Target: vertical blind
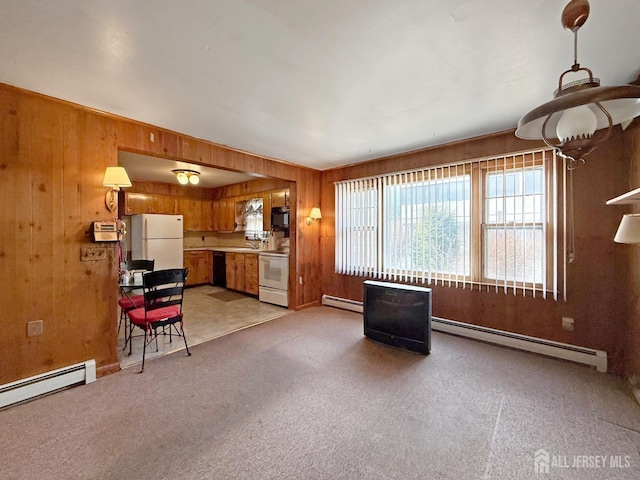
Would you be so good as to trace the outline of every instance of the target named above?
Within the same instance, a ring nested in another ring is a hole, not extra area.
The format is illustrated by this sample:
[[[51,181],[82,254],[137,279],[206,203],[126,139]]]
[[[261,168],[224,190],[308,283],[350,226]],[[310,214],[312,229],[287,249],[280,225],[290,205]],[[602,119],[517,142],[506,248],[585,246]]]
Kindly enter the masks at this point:
[[[335,183],[336,226],[335,265],[336,273],[414,283],[435,284],[466,288],[491,289],[497,291],[546,296],[551,291],[556,299],[559,291],[559,233],[558,197],[564,178],[557,175],[558,167],[555,152],[544,149],[393,173]]]

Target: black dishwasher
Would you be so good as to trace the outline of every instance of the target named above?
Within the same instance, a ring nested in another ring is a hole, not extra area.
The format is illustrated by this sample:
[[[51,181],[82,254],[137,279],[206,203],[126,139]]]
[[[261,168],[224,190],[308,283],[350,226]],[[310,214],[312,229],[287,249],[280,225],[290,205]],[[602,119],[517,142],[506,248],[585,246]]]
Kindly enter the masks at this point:
[[[217,286],[226,287],[226,265],[225,252],[217,251],[213,251],[213,284]]]

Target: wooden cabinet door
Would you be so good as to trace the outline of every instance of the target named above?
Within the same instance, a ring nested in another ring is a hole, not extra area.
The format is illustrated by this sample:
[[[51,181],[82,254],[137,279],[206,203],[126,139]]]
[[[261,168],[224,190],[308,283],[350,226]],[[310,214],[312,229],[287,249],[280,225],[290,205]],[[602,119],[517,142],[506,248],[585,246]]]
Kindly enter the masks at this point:
[[[221,222],[219,226],[220,227],[220,231],[231,232],[235,230],[235,201],[232,199],[222,199],[220,202],[220,212]]]
[[[209,251],[189,251],[184,253],[184,264],[185,268],[189,268],[189,271],[186,284],[187,286],[207,284],[212,283],[212,253]]]
[[[241,291],[245,291],[245,254],[235,254],[235,280],[236,290]]]
[[[201,214],[200,223],[201,231],[213,231],[213,206],[211,201],[205,200],[201,200],[200,204],[201,206]]]
[[[221,202],[219,200],[216,200],[212,201],[212,231],[216,232],[220,231],[220,206]]]
[[[258,254],[245,254],[245,290],[246,292],[254,295],[258,295],[259,291],[258,286],[259,279],[258,278]]]
[[[271,230],[271,194],[262,194],[263,204],[263,231],[267,231],[267,232]]]
[[[165,195],[153,195],[153,212],[159,214],[166,214],[173,215],[177,213],[177,205],[176,197]]]
[[[183,216],[184,231],[201,231],[201,209],[200,200],[198,199],[187,197],[182,197],[177,200],[180,205],[179,209]]]
[[[185,285],[188,286],[196,285],[196,279],[197,273],[196,273],[198,265],[196,252],[183,252],[183,260],[184,268],[188,268],[189,270],[187,278]]]
[[[153,195],[144,193],[126,192],[124,194],[124,215],[145,214],[154,213]]]
[[[236,290],[236,285],[235,262],[235,255],[237,254],[226,252],[225,257],[226,265],[225,263],[226,273],[226,288]]]
[[[245,254],[226,252],[226,288],[239,291],[245,291]]]

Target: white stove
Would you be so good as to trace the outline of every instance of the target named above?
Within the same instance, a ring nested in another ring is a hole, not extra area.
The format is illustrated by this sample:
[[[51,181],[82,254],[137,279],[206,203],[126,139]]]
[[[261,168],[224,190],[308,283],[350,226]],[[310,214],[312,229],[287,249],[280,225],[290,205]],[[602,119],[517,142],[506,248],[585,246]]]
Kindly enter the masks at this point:
[[[278,305],[288,307],[289,262],[288,253],[270,252],[259,253],[259,300],[264,302]]]

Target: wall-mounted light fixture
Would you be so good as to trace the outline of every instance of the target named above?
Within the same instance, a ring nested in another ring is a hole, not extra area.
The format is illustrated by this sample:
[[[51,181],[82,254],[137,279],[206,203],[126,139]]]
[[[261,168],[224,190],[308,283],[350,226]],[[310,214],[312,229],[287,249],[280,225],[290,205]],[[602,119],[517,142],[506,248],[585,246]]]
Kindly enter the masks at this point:
[[[123,167],[106,167],[102,185],[106,187],[110,187],[105,196],[105,202],[108,209],[113,215],[118,207],[118,197],[117,192],[124,187],[131,187],[132,185],[126,171]]]
[[[628,244],[640,244],[640,214],[625,214],[622,219],[614,238],[614,242]]]
[[[177,179],[180,184],[185,185],[189,184],[196,185],[200,182],[199,178],[200,172],[192,170],[184,169],[176,169],[171,171],[176,174]]]
[[[640,86],[628,84],[620,86],[606,87],[600,86],[600,79],[594,78],[591,70],[580,66],[577,60],[577,31],[588,19],[590,8],[588,0],[571,0],[566,6],[562,13],[561,19],[563,27],[574,34],[574,63],[570,69],[562,73],[558,82],[558,88],[554,93],[554,99],[534,109],[523,116],[518,123],[516,134],[519,138],[534,140],[542,139],[548,146],[555,148],[558,153],[571,161],[570,169],[580,162],[584,162],[583,157],[592,152],[598,145],[609,137],[614,125],[627,123],[640,114]],[[563,84],[563,79],[567,73],[585,72],[587,77]],[[559,143],[553,144],[551,139],[558,139]]]
[[[313,207],[310,212],[309,217],[307,217],[306,222],[307,225],[310,225],[318,220],[322,218],[321,211],[319,207]]]

